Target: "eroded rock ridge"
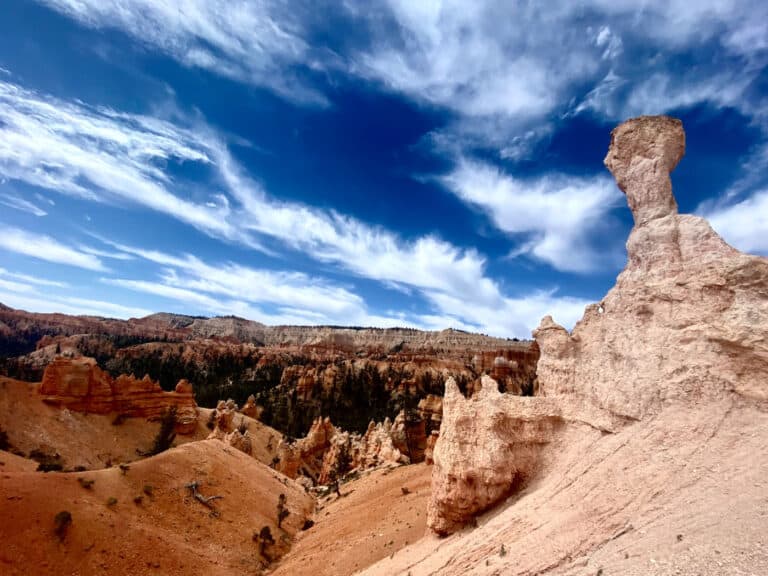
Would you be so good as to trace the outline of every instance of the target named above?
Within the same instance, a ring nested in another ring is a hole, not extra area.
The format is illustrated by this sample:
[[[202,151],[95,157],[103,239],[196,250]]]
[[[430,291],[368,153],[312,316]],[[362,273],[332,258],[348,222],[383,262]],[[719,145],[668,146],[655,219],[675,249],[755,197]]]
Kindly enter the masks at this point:
[[[192,432],[196,426],[198,414],[192,387],[186,380],[179,381],[174,392],[164,392],[158,383],[147,377],[138,379],[131,375],[121,375],[116,378],[101,370],[93,358],[56,358],[47,366],[39,390],[44,402],[79,412],[103,414],[114,413],[127,417],[139,417],[158,421],[169,408],[176,407],[177,432],[183,434]]]

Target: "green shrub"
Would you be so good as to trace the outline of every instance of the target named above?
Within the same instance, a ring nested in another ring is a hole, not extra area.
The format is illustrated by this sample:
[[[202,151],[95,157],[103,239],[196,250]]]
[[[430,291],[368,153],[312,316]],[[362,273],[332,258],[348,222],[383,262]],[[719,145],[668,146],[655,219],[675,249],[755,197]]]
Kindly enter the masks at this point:
[[[154,441],[153,446],[148,455],[155,455],[167,450],[171,447],[176,436],[175,430],[177,411],[176,405],[165,411],[161,419],[160,428]]]
[[[59,539],[59,540],[63,542],[72,523],[72,514],[68,511],[60,511],[54,518],[54,532]]]
[[[92,479],[88,479],[81,477],[77,479],[81,486],[86,489],[91,490],[93,485],[95,481]]]

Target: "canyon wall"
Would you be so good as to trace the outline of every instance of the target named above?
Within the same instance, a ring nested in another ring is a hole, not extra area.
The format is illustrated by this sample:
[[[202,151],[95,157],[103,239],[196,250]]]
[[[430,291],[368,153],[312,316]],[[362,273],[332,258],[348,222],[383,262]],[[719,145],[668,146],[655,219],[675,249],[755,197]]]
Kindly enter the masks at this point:
[[[370,421],[393,420],[402,409],[413,410],[426,395],[441,396],[445,379],[452,376],[463,391],[471,390],[481,374],[488,373],[498,381],[501,390],[531,395],[535,381],[535,368],[539,353],[536,343],[495,338],[453,330],[430,332],[408,329],[309,327],[270,327],[238,318],[198,318],[164,313],[126,321],[52,314],[34,314],[0,306],[0,337],[10,338],[10,349],[30,345],[37,349],[21,356],[4,358],[0,340],[0,373],[28,381],[41,381],[46,366],[58,357],[92,356],[114,379],[121,374],[147,374],[165,390],[173,390],[179,380],[186,377],[194,388],[197,405],[214,408],[220,400],[231,398],[240,406],[253,396],[251,412],[266,424],[294,438],[305,435],[317,417],[330,417],[337,427],[364,435]],[[429,437],[439,421],[426,421],[424,434]]]

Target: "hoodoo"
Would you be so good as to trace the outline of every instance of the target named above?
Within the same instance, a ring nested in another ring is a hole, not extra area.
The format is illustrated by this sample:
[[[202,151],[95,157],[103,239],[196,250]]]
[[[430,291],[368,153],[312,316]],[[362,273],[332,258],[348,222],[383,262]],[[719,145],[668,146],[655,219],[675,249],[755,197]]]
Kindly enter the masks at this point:
[[[452,533],[477,515],[523,488],[542,507],[540,518],[551,516],[550,530],[579,520],[586,535],[580,545],[562,544],[562,549],[583,548],[608,526],[620,526],[630,520],[626,506],[636,512],[647,503],[636,482],[648,472],[647,462],[637,456],[646,446],[627,454],[626,442],[640,443],[652,426],[665,442],[679,442],[691,453],[703,448],[714,422],[726,421],[732,406],[758,405],[768,396],[768,259],[743,254],[730,246],[700,216],[679,215],[669,176],[684,154],[685,137],[681,121],[663,116],[630,119],[614,130],[605,163],[626,196],[635,222],[627,243],[628,261],[616,284],[600,302],[589,306],[571,334],[546,316],[534,335],[542,353],[537,366],[538,396],[529,399],[500,394],[492,380],[484,379],[482,390],[467,400],[450,381],[446,384],[441,432],[434,451],[433,489],[428,524],[438,534]],[[563,463],[580,461],[581,483],[599,486],[589,475],[605,467],[607,445],[625,455],[621,475],[626,477],[618,499],[612,494],[603,501],[581,501],[572,516],[557,516],[561,500],[570,493],[572,500],[584,497],[574,478],[556,490],[557,479],[547,474],[563,473]],[[659,469],[650,486],[676,468],[671,454],[669,468]],[[524,522],[527,514],[522,507],[517,520]],[[664,429],[663,421],[683,423]]]

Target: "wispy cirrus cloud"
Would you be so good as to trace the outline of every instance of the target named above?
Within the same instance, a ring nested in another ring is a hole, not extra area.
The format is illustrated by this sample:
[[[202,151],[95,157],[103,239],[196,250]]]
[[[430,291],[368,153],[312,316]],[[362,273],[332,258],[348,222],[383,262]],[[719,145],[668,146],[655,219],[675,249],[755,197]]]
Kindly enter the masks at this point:
[[[152,313],[149,309],[121,305],[113,302],[62,295],[51,294],[50,291],[42,292],[33,286],[16,283],[12,286],[0,282],[0,302],[12,307],[29,311],[48,313],[58,313],[116,318],[144,317]]]
[[[395,233],[342,214],[294,202],[282,202],[269,196],[235,159],[215,132],[198,122],[196,131],[166,122],[52,99],[6,83],[0,83],[0,158],[0,174],[55,191],[62,191],[96,202],[126,201],[170,215],[211,235],[252,247],[261,245],[264,238],[276,241],[284,249],[293,249],[357,275],[387,283],[481,300],[491,306],[504,299],[496,283],[485,275],[485,258],[472,248],[459,247],[431,235],[405,241]],[[215,208],[182,200],[174,191],[175,182],[164,168],[164,161],[195,162],[211,169],[214,181],[224,185],[226,201],[218,201]],[[102,255],[84,248],[78,261],[94,263]]]
[[[112,247],[159,266],[158,271],[154,279],[102,278],[103,283],[182,302],[212,314],[234,314],[271,324],[348,324],[389,326],[416,325],[401,316],[395,315],[390,317],[371,314],[363,298],[346,287],[304,273],[258,269],[230,262],[209,263],[189,254],[174,255],[155,250],[148,250],[107,241]],[[264,305],[275,311],[265,311]]]
[[[0,277],[9,278],[13,280],[18,280],[25,283],[42,286],[63,288],[67,288],[69,286],[66,282],[56,281],[27,274],[14,272],[9,271],[3,268],[0,268]]]
[[[107,267],[94,255],[85,253],[71,246],[65,244],[49,236],[33,233],[14,227],[6,226],[0,236],[0,249],[2,249],[45,261],[72,266],[94,271],[107,271]]]
[[[0,81],[0,174],[9,179],[18,180],[34,186],[94,201],[135,203],[168,214],[204,231],[227,238],[237,238],[237,231],[228,220],[226,207],[213,209],[179,197],[169,189],[173,182],[166,170],[167,163],[210,163],[205,147],[193,134],[166,122],[143,116],[122,114],[110,109],[90,107],[81,103],[64,101],[28,90],[11,83]]]
[[[0,204],[24,212],[40,217],[48,214],[45,210],[32,202],[18,196],[10,194],[2,194],[0,197]]]
[[[213,314],[235,314],[269,324],[349,324],[380,327],[401,326],[440,330],[449,327],[478,331],[498,336],[530,337],[530,332],[544,315],[552,314],[565,326],[572,326],[583,313],[588,300],[560,295],[554,290],[540,290],[512,297],[496,292],[492,299],[473,298],[439,289],[425,289],[420,292],[434,310],[433,314],[393,312],[382,314],[371,313],[364,299],[348,288],[300,273],[260,270],[232,263],[206,262],[188,254],[176,255],[108,242],[112,247],[158,265],[159,271],[154,279],[101,278],[103,283],[158,296]]]
[[[680,1],[653,0],[640,3],[593,0],[578,3],[563,1],[511,5],[499,0],[414,2],[386,0],[363,12],[352,3],[350,11],[370,19],[373,32],[371,45],[350,56],[353,72],[418,99],[456,111],[455,123],[443,129],[440,144],[451,143],[461,149],[477,146],[497,148],[501,157],[520,157],[501,153],[530,131],[546,137],[544,126],[568,111],[590,109],[610,117],[638,111],[660,113],[678,106],[710,101],[730,103],[748,99],[748,89],[765,65],[768,10],[764,2],[726,2],[707,0],[692,6]],[[696,59],[696,66],[687,66],[685,76],[665,77],[669,61],[681,53]],[[713,61],[706,46],[719,45],[723,57],[734,57],[733,65],[725,67],[721,61]],[[535,151],[535,139],[529,139],[525,151]]]
[[[15,272],[0,268],[0,302],[16,308],[37,312],[60,313],[125,318],[146,316],[152,312],[144,308],[121,305],[117,303],[74,296],[67,293],[72,288],[69,284],[23,273]]]
[[[120,30],[147,47],[165,54],[187,67],[204,69],[218,75],[265,87],[296,102],[325,105],[325,96],[305,81],[293,68],[311,70],[323,67],[323,53],[318,53],[305,41],[303,26],[298,12],[284,2],[263,0],[142,0],[40,0],[45,4],[73,18],[88,27]]]
[[[155,210],[197,228],[212,237],[259,249],[269,240],[279,251],[298,251],[341,272],[417,291],[439,315],[482,329],[496,310],[504,310],[511,299],[486,272],[486,258],[473,248],[457,246],[431,235],[405,240],[396,233],[337,212],[273,198],[233,157],[220,135],[197,119],[186,123],[180,116],[175,123],[54,98],[0,81],[0,175],[58,193],[72,195],[86,201]],[[224,313],[226,306],[264,320],[290,319],[295,322],[324,315],[329,322],[392,325],[393,319],[370,314],[357,295],[336,291],[318,299],[318,285],[306,295],[289,287],[309,281],[302,276],[285,276],[253,279],[268,286],[272,283],[291,298],[269,304],[291,310],[290,316],[269,316],[246,301],[243,308],[231,285],[212,300],[196,300],[212,313]],[[17,231],[15,239],[6,235],[4,247],[25,254],[96,270],[106,269],[101,258],[119,261],[133,254],[120,248],[110,253],[88,247],[63,246],[52,239]],[[215,202],[212,195],[197,202],[182,198],[184,183],[171,176],[170,163],[189,163],[205,167],[217,189]],[[210,270],[195,277],[177,262],[170,264],[186,272],[185,282],[208,282],[203,291],[213,288]],[[318,309],[317,302],[335,301],[343,303],[339,309]],[[307,302],[305,317],[296,313],[296,302]],[[122,286],[150,291],[150,284],[134,284]],[[146,278],[121,278],[117,280],[146,282]],[[493,333],[506,335],[497,323]],[[231,269],[233,275],[243,275],[243,270]]]

